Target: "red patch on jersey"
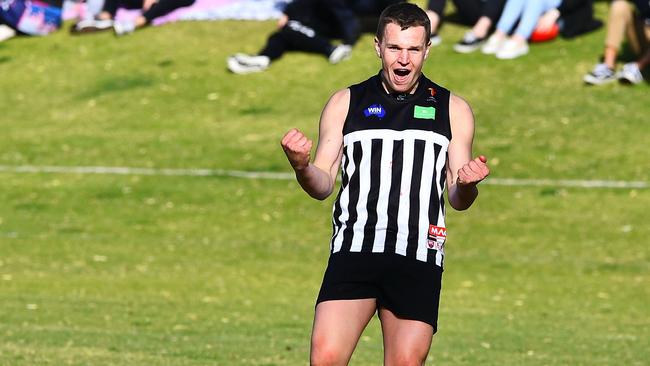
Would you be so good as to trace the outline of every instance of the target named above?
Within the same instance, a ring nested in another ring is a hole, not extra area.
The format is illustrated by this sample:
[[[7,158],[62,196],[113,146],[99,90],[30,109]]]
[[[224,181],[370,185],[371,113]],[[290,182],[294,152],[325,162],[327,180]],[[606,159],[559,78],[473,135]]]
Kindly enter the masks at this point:
[[[433,225],[429,225],[427,245],[429,249],[442,250],[447,237],[446,232],[446,228]]]

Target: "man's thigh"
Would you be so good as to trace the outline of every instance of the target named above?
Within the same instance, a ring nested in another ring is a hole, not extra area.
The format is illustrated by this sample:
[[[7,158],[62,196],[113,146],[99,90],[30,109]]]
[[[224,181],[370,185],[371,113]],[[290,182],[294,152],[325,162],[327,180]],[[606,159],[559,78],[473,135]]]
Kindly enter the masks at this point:
[[[389,310],[384,308],[380,308],[379,313],[382,328],[384,344],[384,366],[414,365],[424,365],[430,348],[434,332],[433,327],[429,324],[421,321],[398,318],[394,313]]]
[[[333,300],[320,302],[316,308],[311,342],[311,365],[325,364],[332,365],[347,365],[361,334],[376,311],[376,299],[357,299],[355,300]]]

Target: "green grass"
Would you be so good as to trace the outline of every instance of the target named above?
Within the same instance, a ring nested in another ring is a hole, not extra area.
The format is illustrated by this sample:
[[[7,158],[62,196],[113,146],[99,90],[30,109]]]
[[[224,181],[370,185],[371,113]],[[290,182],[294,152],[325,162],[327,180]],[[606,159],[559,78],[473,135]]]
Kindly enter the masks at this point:
[[[314,302],[327,259],[332,199],[322,202],[308,199],[295,182],[228,178],[120,176],[65,174],[4,174],[0,180],[0,365],[299,365],[306,364]],[[63,31],[46,38],[21,38],[0,44],[0,165],[115,166],[174,168],[217,168],[288,173],[289,169],[278,142],[288,128],[297,126],[316,138],[318,114],[331,93],[378,71],[369,34],[355,48],[352,60],[333,67],[322,57],[290,53],[267,72],[241,77],[225,72],[224,57],[238,51],[255,52],[275,25],[271,22],[185,22],[149,29],[118,40],[109,34],[73,37]],[[464,213],[449,212],[449,238],[439,324],[428,365],[647,365],[650,355],[650,266],[648,213],[650,190],[507,187],[485,186],[475,207]],[[648,85],[585,87],[580,79],[599,57],[604,30],[573,40],[534,45],[529,56],[506,63],[479,54],[457,55],[450,48],[466,29],[448,23],[443,30],[444,44],[432,51],[424,73],[469,100],[477,119],[475,151],[489,156],[495,178],[650,180],[647,147]],[[381,337],[376,319],[363,335],[352,365],[381,364]],[[604,16],[606,3],[598,2],[598,14]]]

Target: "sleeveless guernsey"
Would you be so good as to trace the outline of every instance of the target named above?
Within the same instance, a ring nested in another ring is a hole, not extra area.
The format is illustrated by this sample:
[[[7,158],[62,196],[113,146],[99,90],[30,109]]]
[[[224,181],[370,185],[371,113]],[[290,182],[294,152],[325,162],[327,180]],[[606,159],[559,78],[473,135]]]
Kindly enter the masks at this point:
[[[443,267],[444,243],[446,239],[444,194],[446,178],[447,150],[451,137],[449,117],[449,102],[450,92],[434,83],[422,75],[414,94],[388,95],[382,86],[380,73],[359,84],[350,87],[350,105],[343,129],[342,183],[333,208],[333,234],[330,245],[332,253],[360,252],[365,253],[393,253]]]

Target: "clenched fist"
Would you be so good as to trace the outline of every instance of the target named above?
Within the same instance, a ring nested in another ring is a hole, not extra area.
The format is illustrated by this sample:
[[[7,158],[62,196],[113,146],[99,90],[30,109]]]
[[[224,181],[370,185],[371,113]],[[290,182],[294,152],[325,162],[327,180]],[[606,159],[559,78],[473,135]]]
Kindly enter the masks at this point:
[[[308,167],[310,159],[310,153],[312,146],[312,141],[305,136],[302,132],[294,128],[287,132],[281,141],[281,145],[292,167],[297,171],[302,170]]]
[[[477,184],[488,176],[490,172],[487,163],[487,158],[482,155],[470,161],[464,165],[458,171],[457,185],[475,185]]]

